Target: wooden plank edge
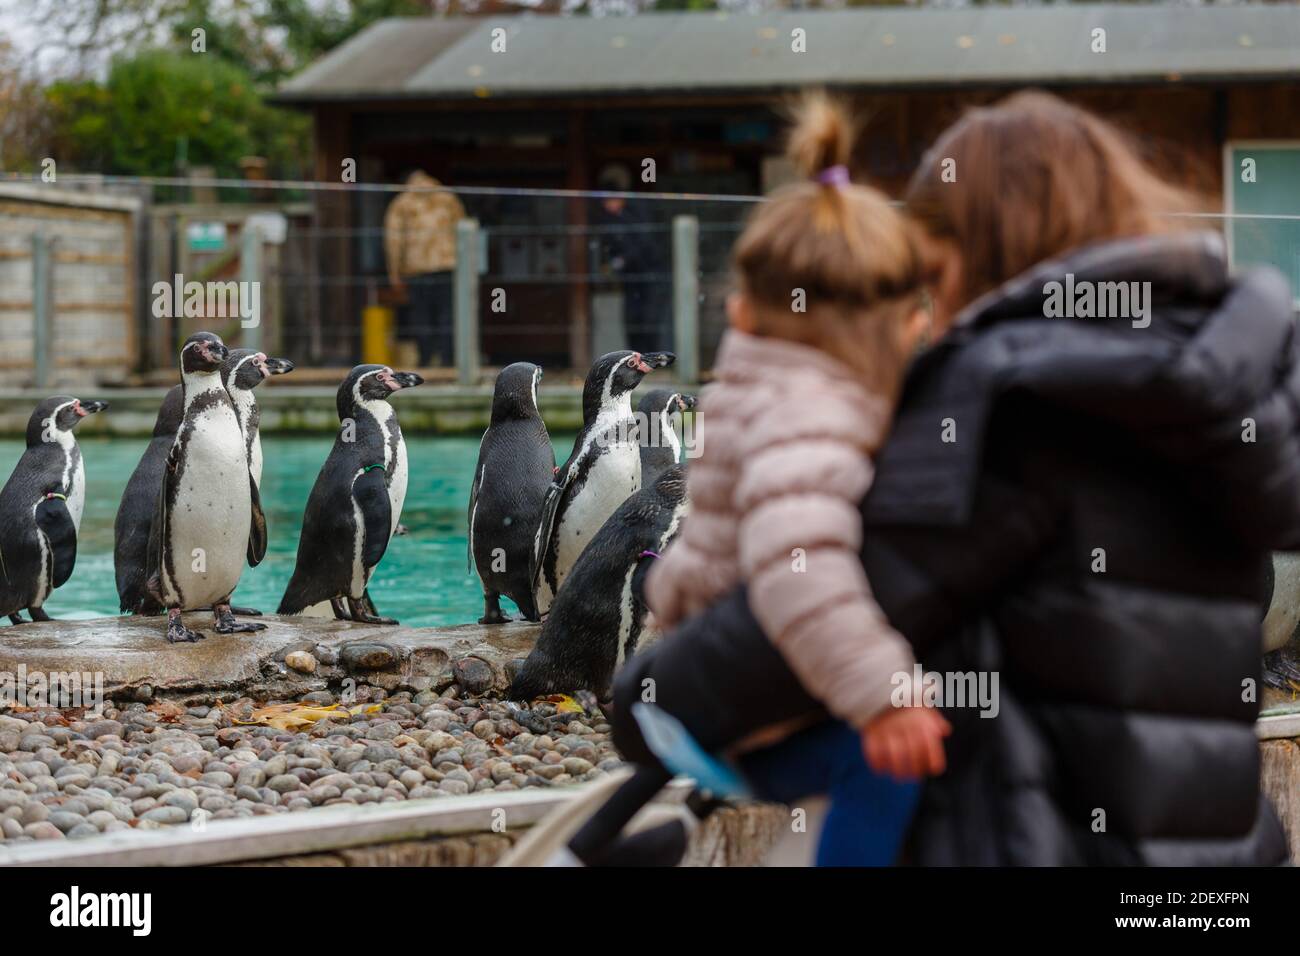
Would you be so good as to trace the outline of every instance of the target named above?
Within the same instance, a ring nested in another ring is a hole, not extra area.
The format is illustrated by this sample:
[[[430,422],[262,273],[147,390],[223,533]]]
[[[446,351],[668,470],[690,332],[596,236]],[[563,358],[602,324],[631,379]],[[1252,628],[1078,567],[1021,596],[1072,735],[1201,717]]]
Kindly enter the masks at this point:
[[[1255,726],[1257,739],[1264,740],[1300,737],[1300,713],[1263,716],[1257,719]]]
[[[446,799],[324,807],[293,813],[210,822],[201,831],[185,824],[144,831],[120,831],[78,841],[40,841],[9,847],[0,843],[0,868],[26,866],[204,866],[292,856],[406,840],[474,833],[498,832],[502,821],[508,830],[530,827],[589,787],[590,783],[571,787],[474,794]],[[681,802],[694,786],[685,778],[672,781],[655,800]]]
[[[502,810],[507,829],[532,825],[580,791],[579,787],[561,789],[472,794],[463,797],[381,804],[337,805],[293,813],[208,822],[203,829],[182,825],[152,830],[119,831],[84,840],[27,843],[11,847],[0,844],[0,866],[199,866],[307,854],[329,850],[446,835],[491,831]]]

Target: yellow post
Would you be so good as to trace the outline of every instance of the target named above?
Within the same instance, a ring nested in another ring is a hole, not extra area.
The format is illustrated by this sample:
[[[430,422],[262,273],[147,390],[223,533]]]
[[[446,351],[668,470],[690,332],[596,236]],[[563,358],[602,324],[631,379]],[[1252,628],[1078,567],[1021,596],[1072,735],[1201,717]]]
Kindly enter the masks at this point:
[[[362,335],[362,362],[368,364],[392,365],[394,313],[392,308],[381,305],[370,305],[363,308]]]

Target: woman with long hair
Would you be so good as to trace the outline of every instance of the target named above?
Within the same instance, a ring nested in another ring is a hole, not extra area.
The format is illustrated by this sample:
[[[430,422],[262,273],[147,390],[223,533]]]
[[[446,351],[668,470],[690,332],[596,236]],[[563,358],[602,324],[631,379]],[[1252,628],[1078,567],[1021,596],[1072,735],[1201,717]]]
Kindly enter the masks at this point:
[[[947,772],[926,784],[905,857],[920,864],[1273,864],[1286,860],[1284,833],[1259,789],[1259,755],[1254,734],[1264,585],[1270,551],[1300,546],[1300,373],[1288,283],[1273,269],[1230,274],[1222,240],[1185,217],[1193,200],[1161,179],[1112,125],[1051,95],[1030,92],[970,112],[939,138],[910,183],[905,205],[920,230],[931,280],[934,343],[913,365],[862,512],[864,569],[888,622],[911,642],[935,704],[952,724]],[[751,732],[753,701],[766,701],[762,720],[799,717],[817,706],[771,652],[740,587],[627,663],[615,690],[615,742],[635,762],[655,762],[627,712],[653,678],[657,705],[678,718],[710,752],[723,752]]]

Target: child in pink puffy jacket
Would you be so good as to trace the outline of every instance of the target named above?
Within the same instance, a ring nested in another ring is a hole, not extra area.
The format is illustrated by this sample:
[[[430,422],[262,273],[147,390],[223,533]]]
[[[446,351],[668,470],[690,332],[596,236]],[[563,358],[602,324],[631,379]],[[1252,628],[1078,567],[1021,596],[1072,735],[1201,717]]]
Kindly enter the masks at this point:
[[[759,208],[740,239],[735,254],[740,288],[727,301],[730,324],[715,364],[716,383],[706,389],[699,410],[703,454],[691,464],[688,481],[693,510],[680,535],[650,571],[645,596],[661,628],[672,628],[745,580],[752,612],[801,682],[839,721],[837,741],[851,728],[854,759],[899,779],[941,772],[946,721],[932,708],[891,706],[891,693],[915,665],[909,644],[891,627],[874,600],[859,557],[862,525],[858,508],[872,480],[872,459],[886,436],[898,387],[925,319],[920,255],[903,219],[877,191],[850,183],[846,167],[852,136],[844,111],[823,95],[806,100],[791,140],[790,154],[810,180],[782,190]]]

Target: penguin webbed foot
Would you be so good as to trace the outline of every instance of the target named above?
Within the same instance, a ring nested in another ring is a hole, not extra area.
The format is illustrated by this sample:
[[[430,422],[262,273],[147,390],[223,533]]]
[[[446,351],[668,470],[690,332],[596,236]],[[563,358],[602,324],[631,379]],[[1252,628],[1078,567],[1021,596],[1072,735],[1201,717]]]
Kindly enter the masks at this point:
[[[360,599],[346,598],[347,603],[351,611],[351,619],[356,622],[377,625],[398,625],[398,620],[379,616],[377,611],[366,593]]]
[[[214,615],[216,619],[215,629],[217,633],[224,634],[253,632],[267,629],[267,624],[256,622],[239,622],[235,620],[234,613],[230,605],[225,604],[214,607]]]
[[[27,608],[33,622],[48,622],[53,619],[40,607]]]
[[[193,643],[205,639],[205,635],[200,632],[189,629],[183,623],[179,610],[169,612],[166,636],[168,643]]]
[[[29,623],[21,616],[21,612],[15,612],[15,613],[8,615],[10,621],[12,625],[19,625]]]
[[[498,595],[485,593],[484,598],[485,614],[477,621],[482,625],[492,625],[508,623],[511,619],[501,610]]]

